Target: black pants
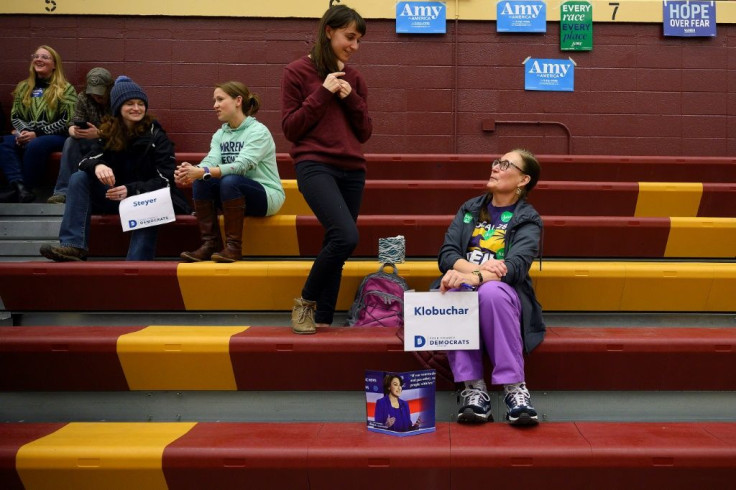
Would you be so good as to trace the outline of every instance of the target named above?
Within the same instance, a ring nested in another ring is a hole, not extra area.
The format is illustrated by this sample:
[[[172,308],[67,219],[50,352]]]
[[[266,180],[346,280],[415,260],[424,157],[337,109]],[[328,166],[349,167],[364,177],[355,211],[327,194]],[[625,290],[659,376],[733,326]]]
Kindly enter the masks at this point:
[[[301,161],[296,166],[296,173],[299,190],[325,230],[322,248],[313,264],[302,292],[302,298],[318,302],[314,322],[332,324],[344,264],[358,244],[359,236],[356,222],[360,210],[365,182],[365,170],[348,171],[330,165],[312,161]]]

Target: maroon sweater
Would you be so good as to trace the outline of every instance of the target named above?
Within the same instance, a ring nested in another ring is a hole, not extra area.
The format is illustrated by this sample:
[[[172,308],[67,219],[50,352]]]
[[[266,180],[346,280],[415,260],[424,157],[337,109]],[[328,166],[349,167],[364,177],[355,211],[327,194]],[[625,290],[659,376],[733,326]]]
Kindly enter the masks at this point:
[[[282,80],[282,129],[286,138],[293,143],[290,153],[295,163],[308,160],[330,164],[345,169],[365,169],[365,160],[361,146],[372,135],[372,122],[367,109],[367,87],[364,79],[358,71],[345,65],[343,79],[349,82],[352,88],[350,95],[343,99],[323,87],[323,80],[319,78],[316,69],[307,55],[287,65]]]

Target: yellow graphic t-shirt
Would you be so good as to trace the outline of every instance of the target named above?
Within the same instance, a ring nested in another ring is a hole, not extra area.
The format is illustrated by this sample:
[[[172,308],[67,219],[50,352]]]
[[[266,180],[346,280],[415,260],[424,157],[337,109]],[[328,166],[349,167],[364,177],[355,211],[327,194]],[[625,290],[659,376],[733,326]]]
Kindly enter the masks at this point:
[[[468,245],[466,257],[469,262],[480,265],[491,258],[499,260],[503,260],[505,256],[505,237],[508,224],[511,220],[516,204],[510,206],[498,207],[488,204],[488,210],[491,217],[490,220],[477,223],[471,237],[470,241]]]

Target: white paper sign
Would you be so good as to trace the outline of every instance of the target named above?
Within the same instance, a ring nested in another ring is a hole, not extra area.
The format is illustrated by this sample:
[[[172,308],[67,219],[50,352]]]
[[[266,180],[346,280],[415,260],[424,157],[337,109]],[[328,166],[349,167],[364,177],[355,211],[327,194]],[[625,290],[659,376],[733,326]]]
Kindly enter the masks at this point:
[[[462,291],[442,293],[434,292],[405,292],[404,297],[404,351],[459,350],[471,350],[479,348],[478,296],[477,291]]]
[[[132,196],[124,199],[120,202],[119,211],[123,232],[164,224],[176,220],[169,188],[165,187],[154,191]]]

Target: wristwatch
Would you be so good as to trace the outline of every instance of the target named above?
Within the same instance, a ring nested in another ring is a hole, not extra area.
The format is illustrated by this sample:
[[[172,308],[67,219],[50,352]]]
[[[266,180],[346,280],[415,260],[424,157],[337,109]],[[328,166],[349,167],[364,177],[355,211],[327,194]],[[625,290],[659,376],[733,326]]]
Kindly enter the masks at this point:
[[[211,172],[210,174],[210,169],[207,167],[200,167],[203,169],[204,173],[201,179],[201,180],[206,181],[213,177],[212,176]]]
[[[477,269],[471,272],[478,277],[479,281],[478,287],[483,284],[484,280],[482,273],[480,270]]]

